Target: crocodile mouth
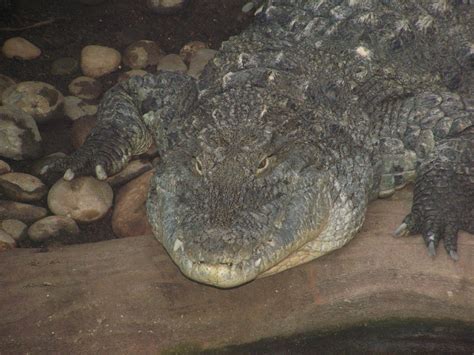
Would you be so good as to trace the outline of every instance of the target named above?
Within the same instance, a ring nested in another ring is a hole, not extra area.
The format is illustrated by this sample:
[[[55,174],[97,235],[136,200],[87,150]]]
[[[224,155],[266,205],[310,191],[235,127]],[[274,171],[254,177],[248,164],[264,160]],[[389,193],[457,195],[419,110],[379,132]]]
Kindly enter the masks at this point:
[[[272,268],[283,261],[307,243],[316,238],[321,232],[327,221],[328,209],[324,202],[315,207],[309,200],[318,201],[318,187],[313,185],[300,190],[297,195],[288,200],[277,209],[272,217],[271,225],[259,234],[254,236],[256,243],[247,248],[241,254],[229,252],[226,248],[211,256],[201,256],[202,245],[190,241],[202,239],[202,235],[207,235],[210,231],[203,230],[197,234],[183,233],[183,227],[173,212],[177,211],[178,201],[175,196],[162,190],[157,194],[161,197],[159,203],[153,203],[148,210],[150,216],[158,213],[161,223],[152,223],[155,235],[165,248],[172,259],[186,277],[198,282],[220,288],[232,288],[249,282],[260,276],[272,274]],[[228,229],[214,232],[213,241],[221,240],[226,233],[234,233],[237,239],[239,234]],[[316,199],[307,199],[310,194]],[[277,200],[272,203],[279,204]]]

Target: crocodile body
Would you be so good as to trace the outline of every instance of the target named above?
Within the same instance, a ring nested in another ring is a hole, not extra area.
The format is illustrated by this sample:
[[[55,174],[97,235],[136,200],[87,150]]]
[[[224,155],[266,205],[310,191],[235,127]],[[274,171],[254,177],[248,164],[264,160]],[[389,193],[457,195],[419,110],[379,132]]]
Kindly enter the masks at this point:
[[[162,157],[153,180],[147,204],[148,216],[156,236],[185,275],[194,280],[219,287],[233,287],[314,259],[346,244],[361,227],[368,202],[379,196],[388,196],[397,188],[416,178],[412,211],[395,234],[421,233],[432,255],[441,239],[452,258],[458,259],[456,240],[459,228],[474,233],[474,170],[473,31],[474,7],[457,1],[281,0],[268,2],[257,16],[256,23],[240,35],[225,42],[215,58],[209,63],[198,82],[182,74],[164,72],[118,84],[105,95],[100,106],[98,126],[80,149],[54,169],[67,169],[65,179],[94,172],[101,179],[120,170],[132,156],[144,153],[154,139]]]

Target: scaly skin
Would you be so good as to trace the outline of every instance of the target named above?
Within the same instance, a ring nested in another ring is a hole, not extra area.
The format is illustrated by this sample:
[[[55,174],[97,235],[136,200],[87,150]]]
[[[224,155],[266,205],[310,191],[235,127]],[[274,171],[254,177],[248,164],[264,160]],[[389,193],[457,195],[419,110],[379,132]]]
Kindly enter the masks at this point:
[[[325,1],[281,0],[268,2],[251,28],[224,43],[218,55],[209,63],[198,82],[181,74],[163,72],[119,84],[106,94],[100,107],[98,126],[83,146],[69,159],[51,168],[66,171],[65,178],[94,173],[101,179],[120,170],[132,156],[143,152],[154,138],[159,148],[162,159],[153,180],[147,205],[149,218],[156,236],[185,275],[197,281],[220,287],[233,287],[308,261],[343,246],[353,237],[362,225],[368,200],[386,195],[413,179],[418,171],[412,212],[395,234],[422,232],[431,253],[444,235],[445,247],[453,258],[457,259],[456,234],[460,228],[473,233],[474,179],[473,102],[466,93],[472,92],[473,31],[468,26],[474,19],[472,6],[446,1]]]

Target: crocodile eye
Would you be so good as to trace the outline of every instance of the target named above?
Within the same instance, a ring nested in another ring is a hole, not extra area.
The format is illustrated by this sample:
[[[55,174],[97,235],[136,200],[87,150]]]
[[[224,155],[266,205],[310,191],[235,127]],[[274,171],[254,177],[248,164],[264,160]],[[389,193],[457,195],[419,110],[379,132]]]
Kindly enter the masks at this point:
[[[257,172],[255,173],[259,174],[266,170],[268,168],[270,160],[269,157],[264,157],[260,162],[257,168]]]
[[[196,172],[200,175],[203,175],[202,166],[202,164],[198,158],[196,156],[195,161],[195,168]]]

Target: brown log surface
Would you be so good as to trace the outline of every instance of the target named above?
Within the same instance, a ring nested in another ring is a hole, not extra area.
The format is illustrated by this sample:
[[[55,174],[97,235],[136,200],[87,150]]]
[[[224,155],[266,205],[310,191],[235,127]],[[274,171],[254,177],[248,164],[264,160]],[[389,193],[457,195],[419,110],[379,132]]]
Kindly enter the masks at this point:
[[[459,239],[459,262],[450,260],[441,246],[436,257],[430,259],[420,237],[396,239],[390,236],[410,208],[410,193],[402,190],[390,199],[375,201],[370,205],[365,225],[360,233],[346,247],[300,267],[229,290],[221,290],[195,283],[183,277],[160,245],[150,236],[120,239],[97,243],[62,247],[43,253],[30,249],[18,249],[0,254],[0,353],[112,353],[117,354],[154,353],[191,344],[201,348],[210,348],[251,342],[272,337],[339,328],[385,319],[409,319],[474,321],[474,237],[462,232]]]

